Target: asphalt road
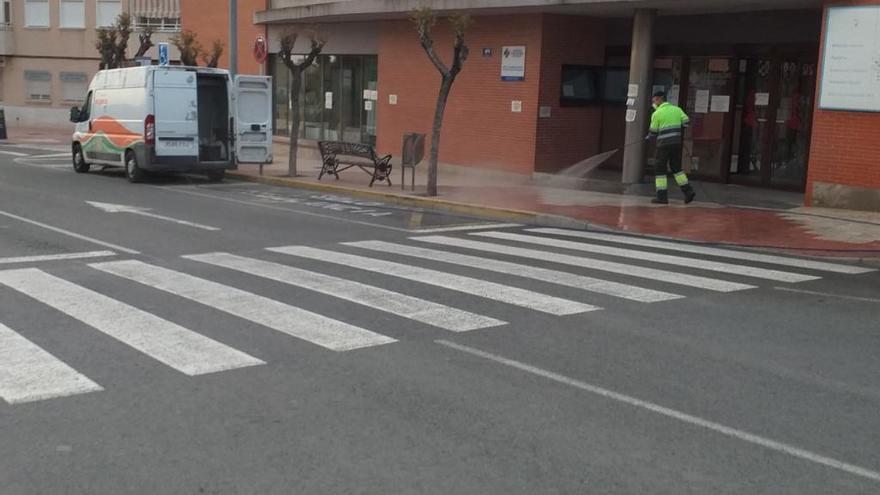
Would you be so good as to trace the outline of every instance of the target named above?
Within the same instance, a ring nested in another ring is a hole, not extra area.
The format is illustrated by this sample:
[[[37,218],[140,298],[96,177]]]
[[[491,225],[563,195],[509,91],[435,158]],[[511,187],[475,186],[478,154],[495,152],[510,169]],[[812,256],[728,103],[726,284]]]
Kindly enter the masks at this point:
[[[312,192],[233,182],[211,185],[196,177],[165,178],[134,186],[114,171],[76,175],[59,149],[0,148],[0,495],[216,494],[877,494],[880,484],[880,272],[841,261],[827,266],[791,257],[769,259],[738,251],[710,252],[674,245],[646,245],[643,240],[505,225]]]

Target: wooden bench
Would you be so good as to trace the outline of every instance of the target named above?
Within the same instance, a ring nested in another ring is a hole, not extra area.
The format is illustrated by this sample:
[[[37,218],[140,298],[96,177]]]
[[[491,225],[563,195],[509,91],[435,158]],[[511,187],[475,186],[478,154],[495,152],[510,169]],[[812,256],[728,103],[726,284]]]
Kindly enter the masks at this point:
[[[320,141],[318,145],[322,158],[322,167],[318,179],[322,180],[323,174],[332,175],[339,179],[339,173],[350,168],[356,167],[371,175],[370,188],[377,181],[385,181],[391,186],[390,174],[392,170],[391,155],[383,157],[378,157],[373,146],[356,143],[329,141]]]

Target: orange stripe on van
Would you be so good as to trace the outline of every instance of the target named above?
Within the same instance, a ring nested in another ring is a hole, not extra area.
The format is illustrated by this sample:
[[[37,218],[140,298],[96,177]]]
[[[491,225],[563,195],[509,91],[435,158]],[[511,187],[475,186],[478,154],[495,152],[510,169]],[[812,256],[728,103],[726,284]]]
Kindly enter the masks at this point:
[[[105,116],[93,119],[90,132],[84,134],[83,144],[87,143],[97,136],[102,135],[114,145],[120,148],[126,148],[135,143],[143,140],[143,134],[140,132],[133,132],[118,121],[118,120]]]

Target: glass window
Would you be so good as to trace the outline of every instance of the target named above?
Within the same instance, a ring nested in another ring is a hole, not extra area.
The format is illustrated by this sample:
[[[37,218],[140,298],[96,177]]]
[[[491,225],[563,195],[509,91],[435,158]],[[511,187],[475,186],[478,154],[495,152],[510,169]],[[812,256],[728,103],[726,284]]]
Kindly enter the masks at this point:
[[[62,99],[67,102],[82,102],[88,89],[88,77],[86,73],[68,72],[60,72],[60,78],[62,85]]]
[[[627,99],[629,79],[629,68],[610,67],[605,69],[603,93],[604,101],[611,103],[625,103]]]
[[[121,4],[121,0],[97,0],[97,27],[110,27],[114,25],[122,11]]]
[[[50,27],[49,8],[49,0],[25,0],[25,25],[29,27]]]
[[[562,68],[562,79],[561,96],[560,101],[562,106],[589,104],[599,102],[601,86],[600,84],[602,68],[584,66],[564,65]]]
[[[378,61],[376,56],[352,56],[320,55],[311,66],[303,70],[300,94],[300,109],[301,123],[299,134],[301,138],[312,140],[340,140],[370,144],[375,144]],[[271,55],[269,63],[273,76],[275,100],[275,133],[281,135],[289,135],[289,91],[290,78],[289,71],[277,55]]]
[[[84,1],[82,0],[62,0],[60,6],[60,26],[63,28],[85,28]]]
[[[2,12],[0,12],[0,15],[2,15],[2,18],[0,18],[0,23],[5,25],[9,25],[12,21],[11,14],[11,9],[10,0],[2,0]]]
[[[26,85],[26,99],[32,101],[47,101],[51,100],[51,74],[47,71],[37,71],[27,70],[24,74]]]

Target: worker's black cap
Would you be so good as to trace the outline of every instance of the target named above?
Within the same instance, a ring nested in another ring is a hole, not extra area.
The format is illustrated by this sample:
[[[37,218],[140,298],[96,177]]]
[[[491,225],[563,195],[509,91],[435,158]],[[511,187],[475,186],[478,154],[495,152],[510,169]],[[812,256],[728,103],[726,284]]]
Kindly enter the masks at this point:
[[[657,97],[664,98],[665,100],[666,95],[667,94],[663,91],[658,91],[653,94],[653,97]]]

